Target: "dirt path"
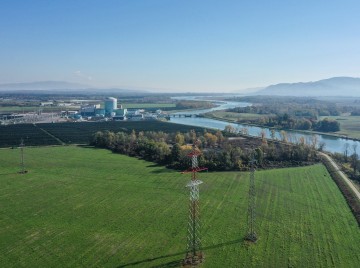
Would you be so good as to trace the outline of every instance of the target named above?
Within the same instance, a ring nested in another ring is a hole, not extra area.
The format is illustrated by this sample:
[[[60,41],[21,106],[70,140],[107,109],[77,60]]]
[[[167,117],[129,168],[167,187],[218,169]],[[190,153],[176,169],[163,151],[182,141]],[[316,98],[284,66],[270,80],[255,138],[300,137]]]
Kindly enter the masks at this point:
[[[348,177],[340,170],[338,166],[332,158],[328,155],[324,153],[319,152],[319,154],[327,158],[333,166],[338,173],[349,186],[355,194],[358,199],[359,201],[360,199],[360,193],[357,188],[356,188]]]

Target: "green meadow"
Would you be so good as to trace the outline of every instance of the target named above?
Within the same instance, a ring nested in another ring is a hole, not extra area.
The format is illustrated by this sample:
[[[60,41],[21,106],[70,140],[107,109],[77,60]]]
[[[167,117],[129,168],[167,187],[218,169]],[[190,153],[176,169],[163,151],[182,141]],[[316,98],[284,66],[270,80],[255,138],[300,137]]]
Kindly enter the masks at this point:
[[[326,117],[322,117],[322,119],[324,118],[328,118],[339,121],[340,127],[340,131],[336,132],[336,134],[342,135],[346,136],[350,138],[360,139],[360,116],[328,116]]]
[[[113,153],[107,150],[72,146],[25,148],[25,161],[28,174],[18,174],[20,155],[19,149],[0,149],[0,267],[178,267],[185,254],[188,211],[188,191],[185,186],[190,179],[189,175],[157,166],[153,163]],[[247,216],[249,172],[203,172],[199,176],[204,182],[201,186],[201,209],[203,248],[205,261],[202,267],[358,267],[360,260],[360,230],[342,195],[324,167],[320,164],[304,167],[256,171],[257,213],[256,228],[259,239],[254,245],[244,241],[247,230]]]
[[[138,109],[155,108],[159,109],[166,108],[175,108],[176,106],[176,104],[174,103],[124,103],[123,106],[123,108],[132,109]]]

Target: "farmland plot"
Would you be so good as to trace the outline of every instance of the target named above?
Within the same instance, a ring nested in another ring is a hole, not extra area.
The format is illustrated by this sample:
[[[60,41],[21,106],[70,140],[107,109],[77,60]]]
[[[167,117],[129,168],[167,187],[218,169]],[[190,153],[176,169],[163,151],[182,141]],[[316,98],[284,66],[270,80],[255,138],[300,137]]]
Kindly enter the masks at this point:
[[[98,149],[68,146],[62,147],[25,148],[26,166],[30,173],[24,175],[17,174],[19,150],[4,149],[0,151],[0,267],[176,267],[185,254],[188,194],[185,186],[190,177],[148,162]],[[257,205],[256,229],[259,236],[257,244],[249,244],[243,240],[247,230],[247,214],[249,174],[237,172],[211,172],[199,174],[204,183],[201,187],[201,209],[203,245],[205,256],[204,267],[356,267],[360,261],[358,246],[360,242],[360,232],[356,222],[340,192],[322,164],[305,167],[260,171],[256,173]]]

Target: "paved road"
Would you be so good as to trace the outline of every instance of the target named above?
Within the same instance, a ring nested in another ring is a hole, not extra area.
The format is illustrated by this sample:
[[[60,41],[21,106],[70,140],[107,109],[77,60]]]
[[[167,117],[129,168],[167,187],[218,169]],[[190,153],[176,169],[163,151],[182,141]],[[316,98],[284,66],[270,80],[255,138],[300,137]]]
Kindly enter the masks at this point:
[[[349,186],[355,194],[358,199],[360,200],[360,193],[357,188],[356,188],[348,177],[340,170],[338,166],[332,158],[328,155],[320,152],[319,154],[327,158],[333,166],[338,173]]]

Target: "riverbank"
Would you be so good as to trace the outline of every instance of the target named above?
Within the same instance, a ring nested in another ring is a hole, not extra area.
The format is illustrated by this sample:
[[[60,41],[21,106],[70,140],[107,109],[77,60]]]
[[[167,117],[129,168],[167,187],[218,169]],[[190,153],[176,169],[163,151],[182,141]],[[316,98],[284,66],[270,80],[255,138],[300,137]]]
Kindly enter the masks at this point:
[[[320,135],[349,140],[356,141],[360,141],[360,138],[355,138],[344,135],[345,134],[329,133],[316,131],[302,130],[289,129],[283,128],[265,126],[263,125],[250,123],[246,122],[238,121],[238,119],[225,118],[221,116],[217,116],[212,113],[205,113],[204,116],[206,118],[223,121],[223,122],[227,122],[231,123],[244,125],[254,127],[264,128],[277,130],[280,131],[285,130],[283,131],[290,132],[295,132],[313,135]]]

